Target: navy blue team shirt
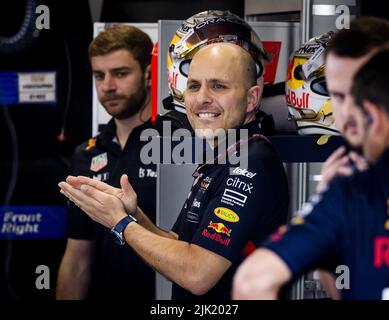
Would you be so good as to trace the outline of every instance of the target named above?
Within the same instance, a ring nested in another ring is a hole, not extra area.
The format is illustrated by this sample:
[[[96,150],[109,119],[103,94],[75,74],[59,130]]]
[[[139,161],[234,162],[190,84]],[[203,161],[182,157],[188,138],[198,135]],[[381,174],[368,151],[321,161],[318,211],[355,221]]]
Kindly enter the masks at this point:
[[[229,163],[221,164],[205,164],[197,168],[194,174],[195,179],[193,185],[172,231],[179,235],[179,239],[209,250],[229,260],[232,264],[217,284],[204,295],[198,296],[173,283],[172,300],[221,299],[230,299],[232,278],[238,266],[242,261],[248,255],[280,225],[286,223],[288,204],[288,189],[286,175],[281,161],[271,144],[259,134],[258,122],[254,121],[242,127],[242,129],[248,129],[249,139],[241,143],[248,143],[248,168],[243,168]]]
[[[335,178],[328,189],[314,205],[310,213],[306,216],[301,224],[291,226],[287,232],[264,244],[265,247],[275,252],[287,265],[291,271],[294,279],[309,270],[322,264],[341,266],[338,270],[338,276],[342,275],[341,284],[342,299],[389,299],[389,149],[387,149],[381,159],[367,171],[357,173],[351,177]]]

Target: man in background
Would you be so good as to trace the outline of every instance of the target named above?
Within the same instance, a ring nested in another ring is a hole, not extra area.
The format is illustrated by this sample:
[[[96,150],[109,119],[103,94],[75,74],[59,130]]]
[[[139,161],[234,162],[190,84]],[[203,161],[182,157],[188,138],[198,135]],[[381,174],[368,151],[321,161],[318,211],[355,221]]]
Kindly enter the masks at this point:
[[[348,150],[344,145],[336,150],[326,161],[323,165],[322,172],[322,178],[316,188],[317,194],[325,191],[333,178],[338,175],[349,176],[353,174],[356,170],[362,171],[366,169],[368,165],[363,155],[360,154],[365,118],[361,110],[354,104],[350,94],[351,85],[353,76],[357,71],[378,48],[389,41],[389,21],[381,18],[373,17],[359,17],[351,22],[350,29],[339,31],[326,49],[325,56],[325,73],[327,86],[333,107],[336,126],[346,140],[349,144],[352,150]],[[340,299],[340,292],[336,289],[334,276],[329,272],[320,272],[320,278],[328,294],[334,299]]]
[[[143,146],[139,138],[142,130],[152,127],[150,119],[151,108],[150,103],[150,65],[153,43],[147,34],[135,27],[122,25],[115,25],[96,36],[89,46],[89,56],[98,98],[112,118],[101,133],[78,147],[73,158],[72,175],[84,175],[97,180],[104,181],[115,186],[120,186],[120,176],[125,172],[139,196],[138,201],[148,214],[151,221],[155,221],[156,172],[155,165],[143,165],[140,160],[140,151]],[[108,229],[92,221],[77,207],[71,204],[69,209],[67,246],[60,266],[56,292],[57,299],[81,299],[90,298],[105,299],[152,300],[155,296],[155,273],[137,255],[129,246],[118,246],[111,238]]]
[[[365,119],[361,110],[352,103],[348,103],[350,99],[350,90],[353,76],[356,72],[369,58],[379,47],[389,41],[389,21],[381,18],[373,17],[360,17],[351,22],[350,29],[346,29],[339,31],[326,49],[325,70],[326,81],[334,113],[336,126],[346,140],[355,151],[347,152],[346,147],[341,147],[330,156],[323,166],[322,175],[322,179],[318,185],[316,191],[321,192],[325,190],[335,175],[351,175],[354,168],[364,170],[367,166],[365,159],[357,152],[361,147],[363,132],[363,127]]]

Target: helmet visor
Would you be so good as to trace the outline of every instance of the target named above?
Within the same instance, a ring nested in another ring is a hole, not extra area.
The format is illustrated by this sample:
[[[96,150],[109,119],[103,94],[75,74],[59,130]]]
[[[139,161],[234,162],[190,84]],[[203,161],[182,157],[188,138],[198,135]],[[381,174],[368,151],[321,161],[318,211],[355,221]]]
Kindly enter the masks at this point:
[[[170,47],[170,52],[178,58],[182,58],[188,54],[193,50],[212,43],[225,42],[230,42],[238,45],[250,53],[250,54],[259,67],[258,77],[262,74],[263,70],[262,59],[266,59],[268,58],[259,39],[253,31],[247,28],[247,26],[238,23],[238,21],[231,22],[227,21],[221,22],[216,19],[212,19],[202,22],[192,29],[179,41],[174,45],[174,49]],[[194,52],[192,52],[193,57]]]

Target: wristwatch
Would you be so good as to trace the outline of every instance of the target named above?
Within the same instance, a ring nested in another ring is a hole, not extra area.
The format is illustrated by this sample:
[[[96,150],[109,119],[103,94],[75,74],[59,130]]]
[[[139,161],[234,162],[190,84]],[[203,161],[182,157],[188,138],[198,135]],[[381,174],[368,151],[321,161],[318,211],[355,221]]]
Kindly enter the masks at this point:
[[[111,229],[110,233],[112,236],[114,240],[114,241],[120,245],[125,245],[126,243],[123,233],[128,224],[132,222],[137,222],[137,219],[131,215],[128,215],[122,219]]]

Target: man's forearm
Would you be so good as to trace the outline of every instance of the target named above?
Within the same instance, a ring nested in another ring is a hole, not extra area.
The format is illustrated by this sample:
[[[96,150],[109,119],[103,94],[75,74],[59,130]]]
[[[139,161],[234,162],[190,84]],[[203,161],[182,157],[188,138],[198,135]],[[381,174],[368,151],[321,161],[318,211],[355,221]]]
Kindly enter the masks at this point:
[[[182,287],[190,291],[195,294],[202,294],[214,286],[231,264],[228,260],[219,256],[212,252],[192,244],[174,239],[163,237],[144,229],[143,227],[135,223],[131,223],[125,230],[124,234],[126,241],[151,267]]]
[[[157,235],[167,238],[173,239],[177,239],[177,236],[170,232],[168,232],[160,228],[154,224],[142,210],[141,208],[137,207],[136,218],[138,219],[138,223],[143,227],[149,231]]]
[[[77,270],[69,268],[65,268],[62,264],[61,266],[58,275],[56,291],[56,300],[82,300],[87,298],[91,279],[91,275],[90,270]]]
[[[277,298],[280,288],[291,279],[292,275],[291,272],[285,262],[275,253],[268,249],[260,248],[251,254],[239,267],[234,275],[233,286],[233,299],[263,299],[268,300]]]

